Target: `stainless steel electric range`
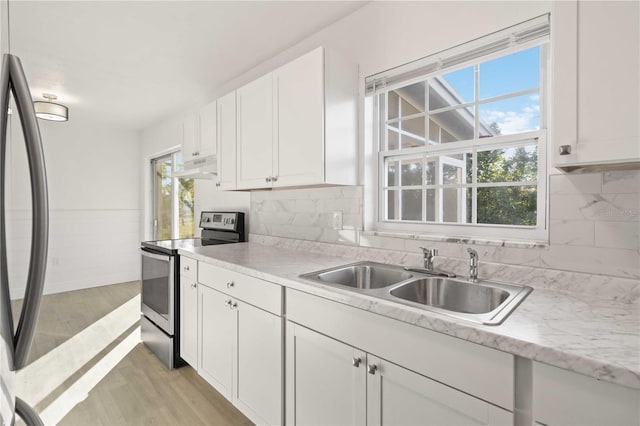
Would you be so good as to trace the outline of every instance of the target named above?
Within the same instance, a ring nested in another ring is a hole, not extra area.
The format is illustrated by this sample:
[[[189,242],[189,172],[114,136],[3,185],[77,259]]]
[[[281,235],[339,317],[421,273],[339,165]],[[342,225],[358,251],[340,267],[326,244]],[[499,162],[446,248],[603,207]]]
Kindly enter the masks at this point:
[[[244,212],[216,212],[202,212],[200,220],[201,238],[149,241],[142,242],[140,251],[142,256],[141,288],[141,335],[143,341],[169,369],[185,365],[179,354],[180,341],[179,330],[180,283],[179,279],[180,257],[177,250],[205,246],[245,242]]]

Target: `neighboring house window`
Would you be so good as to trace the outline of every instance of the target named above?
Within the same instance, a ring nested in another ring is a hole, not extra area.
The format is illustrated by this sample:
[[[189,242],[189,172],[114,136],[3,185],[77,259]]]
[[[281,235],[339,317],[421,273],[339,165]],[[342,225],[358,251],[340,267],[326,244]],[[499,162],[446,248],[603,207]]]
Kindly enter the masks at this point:
[[[182,170],[182,154],[180,150],[151,160],[153,201],[153,210],[154,214],[153,221],[154,239],[158,240],[182,238],[189,238],[194,236],[195,227],[194,216],[194,179],[172,177],[175,172]]]
[[[421,231],[451,235],[541,239],[545,237],[546,155],[546,124],[545,89],[548,48],[548,17],[544,17],[512,30],[503,48],[495,48],[497,39],[506,35],[499,33],[474,42],[474,47],[459,47],[449,52],[441,52],[437,58],[425,58],[426,65],[405,71],[406,76],[389,74],[376,80],[375,76],[369,82],[369,91],[375,95],[378,148],[378,200],[377,227],[381,230]],[[534,34],[520,43],[513,34]]]

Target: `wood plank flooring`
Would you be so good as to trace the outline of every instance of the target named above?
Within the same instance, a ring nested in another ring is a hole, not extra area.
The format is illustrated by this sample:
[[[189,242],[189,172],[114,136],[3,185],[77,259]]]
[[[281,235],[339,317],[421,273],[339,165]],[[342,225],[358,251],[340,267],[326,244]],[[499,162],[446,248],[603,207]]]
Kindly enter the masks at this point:
[[[188,366],[170,371],[140,342],[91,389],[85,399],[70,410],[58,424],[66,425],[251,425],[250,421]],[[140,282],[132,282],[44,296],[34,342],[29,359],[34,361],[68,342],[75,335],[139,294]],[[48,396],[35,405],[36,411],[42,413],[57,400],[65,398],[65,393],[82,377],[99,363],[137,328],[135,324],[53,390]],[[18,316],[20,301],[15,301],[14,306],[14,315]],[[18,395],[28,401],[29,395]],[[132,324],[137,320],[132,317]]]

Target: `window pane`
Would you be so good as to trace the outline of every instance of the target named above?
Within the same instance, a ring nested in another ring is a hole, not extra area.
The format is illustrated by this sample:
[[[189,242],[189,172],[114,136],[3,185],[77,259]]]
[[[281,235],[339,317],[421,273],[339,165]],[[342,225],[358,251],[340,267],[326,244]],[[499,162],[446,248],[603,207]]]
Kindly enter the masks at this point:
[[[169,156],[164,158],[160,158],[154,161],[155,187],[155,209],[156,207],[155,217],[157,221],[156,234],[155,238],[159,240],[166,239],[171,239],[172,235],[172,158]]]
[[[194,179],[184,179],[178,179],[178,205],[179,223],[178,238],[190,238],[194,236],[195,227],[194,212]]]
[[[398,94],[394,91],[389,91],[387,94],[387,120],[395,119],[399,117],[399,98]]]
[[[449,154],[441,156],[440,159],[443,168],[441,182],[443,184],[462,184],[471,183],[472,179],[471,172],[472,174],[472,158],[471,153],[462,153],[458,154]]]
[[[387,220],[398,220],[400,217],[399,199],[400,199],[398,190],[386,190],[387,212]]]
[[[474,112],[474,107],[465,107],[430,115],[431,121],[441,128],[440,133],[445,132],[446,136],[438,142],[441,143],[452,142],[462,140],[469,140],[474,138],[474,127],[475,123]]]
[[[432,222],[436,221],[436,213],[435,215],[437,205],[436,202],[436,189],[426,189],[426,220]]]
[[[513,147],[487,151],[480,151],[477,153],[478,175],[478,183],[499,182],[537,182],[538,152],[537,145],[530,145],[523,147]]]
[[[392,123],[387,126],[387,150],[395,150],[399,148],[398,123]]]
[[[537,190],[535,186],[528,186],[526,187],[516,186],[514,187],[509,187],[477,188],[477,219],[479,224],[495,224],[536,226]]]
[[[442,200],[443,214],[442,221],[450,223],[471,223],[471,190],[467,188],[444,188],[442,191]]]
[[[425,145],[425,118],[423,117],[411,118],[413,119],[402,120],[401,124],[402,132],[402,148],[410,148]]]
[[[441,108],[471,102],[474,100],[474,66],[463,69],[432,78],[430,81],[429,92],[429,110],[432,111]]]
[[[400,116],[405,117],[419,113],[425,112],[425,82],[423,81],[394,90],[399,95],[401,103],[401,109]]]
[[[418,185],[422,184],[422,159],[413,159],[411,160],[406,160],[402,161],[401,178],[401,182],[402,186]]]
[[[426,185],[434,185],[438,183],[436,180],[437,174],[438,173],[437,164],[438,157],[430,157],[426,159]]]
[[[480,99],[485,99],[529,89],[538,88],[540,84],[540,46],[525,50],[479,64],[479,95]]]
[[[402,213],[401,220],[414,220],[418,221],[422,220],[422,190],[418,189],[414,189],[410,190],[402,190]]]
[[[399,175],[397,171],[398,171],[399,162],[397,161],[387,161],[387,186],[399,186]]]
[[[485,137],[514,134],[530,131],[535,131],[540,129],[540,100],[538,94],[529,94],[480,105],[480,126],[479,131],[480,137]]]

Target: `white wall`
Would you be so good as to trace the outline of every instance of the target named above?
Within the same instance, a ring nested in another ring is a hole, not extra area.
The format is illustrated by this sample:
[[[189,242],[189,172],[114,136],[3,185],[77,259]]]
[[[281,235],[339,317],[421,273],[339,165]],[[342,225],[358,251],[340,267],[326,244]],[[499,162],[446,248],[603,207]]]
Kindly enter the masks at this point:
[[[62,123],[39,120],[46,162],[49,194],[50,219],[49,248],[45,289],[45,294],[139,279],[139,208],[138,137],[136,132],[116,129],[81,117],[74,117],[72,109],[70,121]],[[10,153],[9,196],[8,252],[13,298],[22,297],[26,281],[31,231],[31,205],[26,156],[17,117],[13,116]]]

